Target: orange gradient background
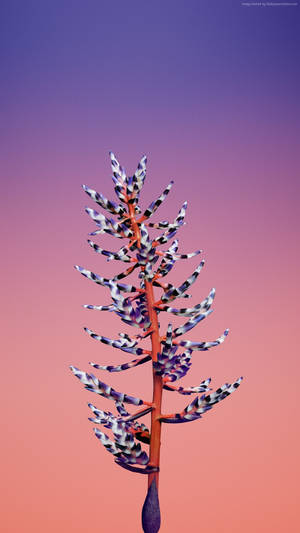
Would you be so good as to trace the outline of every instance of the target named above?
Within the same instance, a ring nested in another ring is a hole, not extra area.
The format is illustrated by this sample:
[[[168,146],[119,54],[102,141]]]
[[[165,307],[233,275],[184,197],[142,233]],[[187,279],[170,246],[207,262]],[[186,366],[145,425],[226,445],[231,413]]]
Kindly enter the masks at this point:
[[[187,225],[178,233],[181,253],[201,248],[207,262],[192,290],[192,304],[200,302],[216,286],[214,313],[185,337],[194,340],[215,340],[228,326],[231,332],[223,345],[206,352],[193,353],[193,367],[181,383],[193,386],[211,375],[213,388],[244,375],[244,380],[239,390],[195,423],[163,426],[162,439],[160,497],[162,517],[161,533],[185,531],[220,533],[294,533],[298,532],[299,440],[298,386],[299,382],[299,184],[298,180],[299,96],[297,17],[300,8],[248,8],[235,1],[139,2],[6,2],[2,9],[2,210],[2,395],[2,530],[6,533],[82,533],[87,531],[132,533],[141,531],[140,513],[146,492],[146,479],[119,468],[93,434],[87,401],[108,410],[111,402],[86,392],[69,370],[70,363],[88,372],[89,361],[116,364],[129,360],[125,354],[89,339],[83,330],[83,325],[114,339],[119,331],[131,332],[114,315],[83,310],[82,304],[108,304],[109,292],[80,276],[72,267],[76,263],[104,276],[119,272],[122,265],[107,262],[86,244],[87,233],[95,228],[83,208],[94,204],[81,189],[82,182],[113,199],[108,150],[112,150],[130,175],[145,152],[148,157],[147,178],[140,202],[145,208],[173,178],[175,186],[153,220],[174,219],[184,200],[188,201]],[[99,377],[119,390],[151,399],[151,371],[148,365],[119,374],[100,373]],[[197,258],[180,262],[167,279],[176,284],[187,278],[197,264]],[[181,410],[190,399],[165,392],[164,411]],[[96,239],[114,251],[120,243],[111,238]]]

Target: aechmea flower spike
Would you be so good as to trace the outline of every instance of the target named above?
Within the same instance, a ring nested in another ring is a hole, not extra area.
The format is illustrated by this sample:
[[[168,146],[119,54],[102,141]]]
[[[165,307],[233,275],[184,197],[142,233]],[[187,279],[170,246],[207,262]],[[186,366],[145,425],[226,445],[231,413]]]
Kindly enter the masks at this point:
[[[226,383],[209,394],[211,378],[202,379],[197,386],[179,386],[174,384],[188,373],[192,366],[192,352],[197,351],[206,351],[223,343],[228,334],[228,329],[214,341],[195,341],[180,338],[211,314],[215,293],[214,287],[205,299],[194,306],[178,308],[169,305],[177,298],[190,298],[188,291],[196,281],[204,265],[203,259],[188,278],[178,287],[163,281],[180,260],[195,258],[202,250],[189,253],[178,253],[179,243],[177,237],[170,245],[170,242],[185,223],[187,204],[185,200],[172,222],[166,220],[149,222],[171,191],[173,180],[147,208],[142,209],[139,204],[140,196],[146,177],[146,156],[142,157],[134,174],[128,177],[114,153],[110,152],[112,176],[117,202],[108,199],[101,193],[83,184],[83,189],[91,200],[104,210],[105,214],[89,206],[84,209],[96,227],[89,235],[97,237],[106,234],[126,241],[123,246],[115,251],[109,251],[93,240],[88,239],[88,243],[94,252],[104,256],[107,260],[127,263],[123,270],[110,278],[105,278],[83,267],[76,265],[76,270],[96,284],[108,289],[107,294],[112,300],[102,304],[96,303],[83,305],[88,309],[116,314],[126,326],[140,329],[134,336],[122,331],[115,340],[97,333],[87,327],[83,328],[92,339],[122,351],[136,358],[112,364],[102,364],[100,349],[99,362],[90,364],[96,371],[113,373],[133,369],[152,361],[153,399],[143,399],[116,390],[91,373],[87,373],[72,365],[71,370],[87,390],[114,402],[115,412],[103,411],[89,402],[88,406],[92,411],[89,421],[98,426],[94,428],[95,435],[99,441],[112,455],[116,464],[131,472],[148,475],[148,490],[142,512],[142,525],[145,533],[155,533],[159,531],[161,518],[159,509],[158,486],[160,466],[161,423],[175,424],[198,420],[215,405],[227,397],[239,387],[242,377],[230,384]],[[180,413],[162,414],[161,409],[163,391],[176,392],[181,395],[197,395]],[[158,316],[163,312],[188,318],[183,324],[175,327],[170,322],[165,332],[161,331]],[[151,430],[138,420],[151,413]],[[132,283],[120,283],[121,279],[136,275]],[[144,339],[150,339],[151,347],[143,346]],[[160,235],[151,236],[149,232],[163,230]],[[99,425],[110,431],[110,436],[99,429]],[[154,286],[160,294],[154,297]],[[160,245],[167,245],[167,249],[161,250]],[[149,449],[143,449],[141,443]],[[179,456],[178,464],[183,460]]]

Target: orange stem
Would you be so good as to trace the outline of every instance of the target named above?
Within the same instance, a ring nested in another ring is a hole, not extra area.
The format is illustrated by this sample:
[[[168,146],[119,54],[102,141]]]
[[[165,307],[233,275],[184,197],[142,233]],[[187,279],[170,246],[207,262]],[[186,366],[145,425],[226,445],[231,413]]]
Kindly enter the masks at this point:
[[[150,452],[149,465],[159,467],[160,463],[161,428],[161,424],[160,420],[162,399],[163,381],[161,376],[157,375],[153,368],[153,408],[151,414]],[[160,351],[160,341],[158,320],[156,311],[154,308],[154,296],[152,283],[146,281],[145,284],[147,305],[152,331],[151,335],[152,349],[152,360],[157,362],[157,355]],[[156,486],[158,489],[159,472],[155,472],[148,475],[148,486],[149,488],[154,478],[156,481]]]
[[[162,377],[156,374],[153,368],[153,406],[151,414],[150,450],[149,457],[149,465],[154,466],[159,468],[160,462],[161,428],[161,424],[160,420],[162,399],[163,383]],[[152,348],[151,353],[153,361],[157,361],[157,355],[160,351],[160,340],[158,318],[154,303],[155,305],[153,286],[151,282],[145,280],[145,293],[150,322],[151,334],[151,340]],[[131,225],[139,247],[141,236],[139,227],[135,218],[134,207],[133,205],[128,203],[129,217],[131,221]],[[159,476],[159,472],[155,472],[148,475],[148,488],[151,484],[155,478],[157,488],[158,488]]]

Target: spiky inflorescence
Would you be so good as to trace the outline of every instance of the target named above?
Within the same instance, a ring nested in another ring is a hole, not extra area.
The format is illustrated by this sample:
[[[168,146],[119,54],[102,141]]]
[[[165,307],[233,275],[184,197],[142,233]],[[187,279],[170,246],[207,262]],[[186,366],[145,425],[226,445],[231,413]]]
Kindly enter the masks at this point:
[[[74,266],[83,275],[97,284],[109,289],[112,302],[107,305],[84,305],[89,309],[116,313],[125,324],[141,329],[141,333],[132,338],[126,333],[121,333],[116,341],[84,328],[93,339],[138,357],[130,361],[116,365],[104,365],[90,362],[91,366],[99,370],[111,372],[120,372],[152,361],[153,387],[153,399],[148,401],[125,393],[118,392],[92,374],[80,370],[74,366],[70,367],[75,376],[82,382],[86,389],[114,401],[118,415],[102,411],[89,403],[93,416],[89,420],[112,431],[113,439],[94,427],[95,436],[113,456],[117,464],[130,471],[149,475],[148,492],[143,508],[142,522],[145,533],[156,533],[160,526],[158,495],[159,460],[161,423],[182,423],[199,419],[207,411],[234,391],[240,384],[242,376],[231,384],[225,383],[214,392],[207,394],[211,378],[205,379],[198,386],[176,387],[173,383],[186,375],[191,366],[192,351],[206,351],[222,343],[228,334],[228,329],[214,341],[194,341],[178,339],[193,328],[210,314],[215,294],[215,289],[200,303],[192,307],[178,308],[170,307],[170,303],[177,298],[186,298],[190,296],[186,292],[197,279],[204,265],[203,260],[186,280],[178,288],[161,280],[172,270],[178,260],[187,259],[197,256],[201,250],[186,254],[178,254],[178,239],[174,240],[166,250],[158,250],[159,246],[169,243],[183,224],[186,212],[187,202],[183,204],[174,221],[148,222],[168,195],[173,185],[173,180],[157,199],[151,203],[143,213],[139,205],[139,196],[146,177],[146,156],[142,158],[134,175],[128,177],[113,153],[110,153],[114,187],[119,203],[107,199],[103,195],[83,184],[83,189],[91,199],[110,214],[106,216],[87,206],[86,211],[98,228],[89,235],[109,234],[119,239],[128,239],[128,243],[115,252],[105,250],[89,239],[89,244],[95,252],[104,255],[108,261],[115,260],[129,264],[125,270],[108,280],[80,266]],[[162,390],[175,391],[182,395],[205,393],[197,397],[180,413],[161,414]],[[170,323],[164,336],[160,334],[157,317],[161,311],[189,318],[184,324],[175,328]],[[119,282],[139,269],[139,286]],[[151,412],[151,431],[135,420]],[[144,407],[134,414],[128,412],[123,403]],[[151,351],[141,347],[142,340],[151,337]],[[164,230],[160,235],[151,239],[147,229]],[[153,287],[159,287],[162,291],[159,301],[155,301]],[[150,453],[145,452],[138,440],[150,446]],[[185,348],[184,352],[178,353],[179,348]],[[111,213],[116,219],[110,218]]]

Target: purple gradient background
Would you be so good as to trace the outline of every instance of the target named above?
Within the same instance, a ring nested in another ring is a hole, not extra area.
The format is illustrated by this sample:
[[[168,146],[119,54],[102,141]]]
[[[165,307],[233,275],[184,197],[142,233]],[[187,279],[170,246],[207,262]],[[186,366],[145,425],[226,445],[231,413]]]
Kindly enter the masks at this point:
[[[298,398],[299,376],[299,180],[299,7],[244,8],[238,1],[50,1],[3,1],[1,27],[2,129],[2,316],[2,456],[4,464],[2,496],[2,525],[4,533],[80,533],[92,530],[130,533],[141,530],[140,511],[145,495],[145,479],[120,470],[92,434],[87,401],[109,409],[109,402],[90,396],[70,374],[69,363],[88,370],[88,361],[125,362],[124,356],[87,338],[81,327],[85,325],[112,337],[120,330],[119,321],[81,309],[83,303],[107,303],[107,293],[78,275],[71,267],[75,262],[104,275],[117,268],[92,252],[86,244],[86,234],[94,228],[82,210],[89,202],[80,188],[83,182],[112,197],[108,151],[112,149],[130,174],[144,152],[148,157],[148,175],[142,198],[143,206],[156,197],[172,177],[176,183],[157,220],[173,216],[186,198],[189,204],[187,223],[179,235],[182,252],[203,248],[206,265],[193,291],[195,304],[215,285],[216,297],[213,315],[187,338],[214,340],[227,326],[232,331],[221,348],[193,356],[193,368],[184,383],[193,385],[212,375],[214,388],[243,374],[245,379],[238,392],[197,423],[163,427],[161,486],[162,533],[209,530],[213,533],[297,533],[299,526],[296,505],[299,482],[299,421]],[[127,392],[151,396],[149,366],[106,378],[108,382]],[[182,282],[197,264],[196,260],[180,264],[171,279]],[[165,402],[165,410],[187,403],[170,395]]]

